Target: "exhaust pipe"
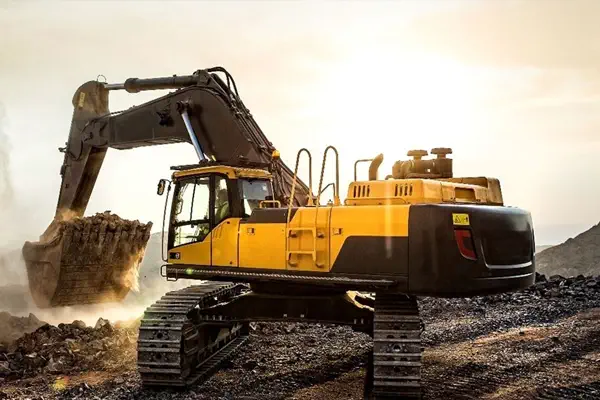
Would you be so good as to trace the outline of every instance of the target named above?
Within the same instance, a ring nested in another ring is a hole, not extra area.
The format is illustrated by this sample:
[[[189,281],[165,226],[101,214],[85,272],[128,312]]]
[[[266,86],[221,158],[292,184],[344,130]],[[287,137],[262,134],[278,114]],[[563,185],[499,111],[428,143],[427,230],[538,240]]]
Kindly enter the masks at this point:
[[[377,180],[378,178],[378,170],[382,162],[384,157],[383,154],[378,154],[372,161],[369,167],[369,180]]]

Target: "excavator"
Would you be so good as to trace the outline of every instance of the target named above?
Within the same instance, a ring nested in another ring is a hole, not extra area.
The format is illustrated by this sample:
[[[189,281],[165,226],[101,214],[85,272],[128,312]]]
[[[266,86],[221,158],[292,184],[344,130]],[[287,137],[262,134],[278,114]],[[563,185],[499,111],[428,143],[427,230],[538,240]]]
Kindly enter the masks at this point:
[[[491,177],[454,177],[450,147],[407,151],[410,159],[396,161],[388,175],[378,177],[383,154],[354,162],[354,180],[349,184],[344,201],[340,197],[338,149],[329,145],[324,151],[318,185],[313,193],[311,152],[304,148],[298,152],[294,171],[284,164],[276,148],[268,141],[239,95],[234,79],[223,67],[196,70],[192,75],[146,79],[130,78],[120,85],[91,80],[79,87],[73,98],[74,114],[61,172],[62,182],[55,218],[38,242],[26,242],[23,248],[32,294],[40,308],[123,300],[132,286],[129,271],[136,269],[147,245],[151,224],[123,220],[109,213],[82,217],[108,148],[121,149],[181,142],[192,144],[198,156],[198,164],[173,166],[170,179],[159,179],[156,193],[165,196],[163,224],[163,262],[159,273],[167,280],[191,279],[199,283],[167,293],[146,309],[139,329],[137,366],[144,387],[186,387],[202,383],[249,339],[251,322],[280,321],[346,325],[373,338],[365,379],[365,398],[422,398],[421,375],[422,346],[418,296],[466,297],[515,291],[535,283],[534,234],[530,212],[519,208],[505,206],[499,180]],[[173,90],[164,96],[121,112],[111,113],[108,107],[109,91],[124,90],[131,93],[162,89]],[[302,155],[308,160],[309,184],[299,180],[298,171]],[[335,178],[325,185],[327,156],[335,157]],[[368,162],[368,177],[358,180],[358,166]],[[333,199],[321,205],[324,191],[331,187]]]

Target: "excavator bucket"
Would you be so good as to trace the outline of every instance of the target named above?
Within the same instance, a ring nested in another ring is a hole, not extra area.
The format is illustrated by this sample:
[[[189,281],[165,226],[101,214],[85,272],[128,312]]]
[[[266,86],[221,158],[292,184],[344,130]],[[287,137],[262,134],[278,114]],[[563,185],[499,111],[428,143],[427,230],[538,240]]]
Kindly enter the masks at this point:
[[[26,265],[31,294],[38,307],[43,308],[80,305],[122,301],[131,289],[137,290],[139,269],[150,235],[151,223],[143,224],[138,221],[125,220],[107,212],[90,217],[79,217],[54,220],[38,242],[25,242],[22,252]]]

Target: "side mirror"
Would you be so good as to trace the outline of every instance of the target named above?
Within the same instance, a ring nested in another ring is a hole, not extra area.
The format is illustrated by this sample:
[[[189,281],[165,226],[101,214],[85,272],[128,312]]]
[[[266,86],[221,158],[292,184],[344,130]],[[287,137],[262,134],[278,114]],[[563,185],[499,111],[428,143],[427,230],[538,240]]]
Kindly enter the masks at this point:
[[[160,179],[158,185],[157,190],[157,194],[160,196],[162,196],[164,193],[166,182],[166,180],[164,179]]]

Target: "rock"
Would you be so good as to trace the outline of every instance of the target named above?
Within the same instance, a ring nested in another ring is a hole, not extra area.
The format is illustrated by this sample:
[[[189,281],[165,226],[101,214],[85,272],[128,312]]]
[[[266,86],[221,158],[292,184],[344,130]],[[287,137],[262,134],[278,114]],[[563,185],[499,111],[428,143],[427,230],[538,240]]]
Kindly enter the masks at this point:
[[[9,362],[7,361],[0,361],[0,376],[6,376],[11,373],[11,370],[9,366]]]
[[[258,364],[259,363],[255,360],[250,360],[246,362],[241,366],[246,370],[253,370]]]
[[[62,373],[64,370],[64,366],[59,360],[58,362],[51,358],[47,365],[44,369],[45,372],[53,374],[58,373]]]
[[[19,317],[13,316],[6,312],[0,312],[0,348],[5,349],[10,348],[10,344],[25,334],[34,331],[47,323],[41,321],[33,314],[31,314],[27,317]]]
[[[100,329],[106,326],[107,326],[111,327],[110,323],[108,320],[101,318],[99,318],[96,323],[94,329]]]
[[[104,350],[104,346],[103,345],[100,341],[96,340],[91,342],[90,341],[89,346],[90,348],[95,350],[100,351]]]
[[[74,320],[72,324],[73,326],[79,329],[85,329],[87,326],[83,321],[79,320]]]
[[[28,317],[29,323],[34,324],[41,324],[41,321],[32,313],[30,313]]]

